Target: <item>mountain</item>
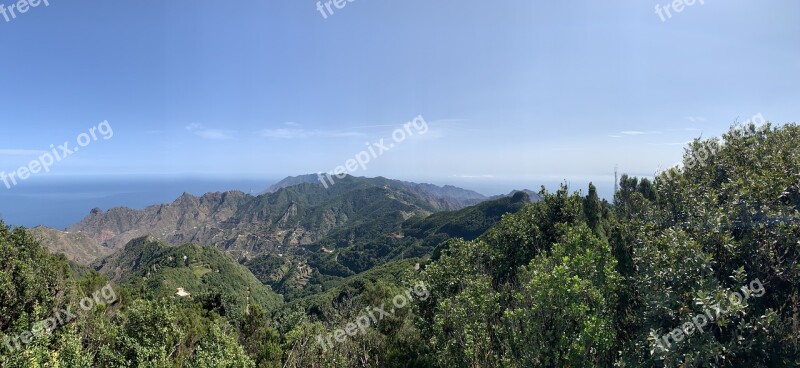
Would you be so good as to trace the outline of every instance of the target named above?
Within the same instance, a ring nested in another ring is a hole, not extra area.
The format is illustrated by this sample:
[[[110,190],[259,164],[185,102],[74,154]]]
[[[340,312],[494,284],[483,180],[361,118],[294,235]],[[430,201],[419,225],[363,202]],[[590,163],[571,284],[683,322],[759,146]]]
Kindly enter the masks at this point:
[[[490,197],[488,198],[492,200],[507,197],[512,197],[517,193],[522,192],[527,194],[530,198],[532,202],[537,202],[542,200],[543,198],[539,193],[526,189],[522,189],[524,190],[514,190],[509,193],[510,194],[502,195],[498,195]]]
[[[487,199],[487,197],[479,193],[450,185],[446,185],[442,187],[432,184],[407,182],[401,181],[399,182],[411,188],[431,195],[440,198],[447,198],[451,200],[460,200],[469,203],[475,204]]]
[[[171,244],[197,243],[214,246],[241,256],[254,256],[270,252],[280,252],[299,245],[310,244],[320,240],[333,230],[345,225],[355,225],[383,216],[406,219],[416,216],[425,216],[440,211],[457,210],[481,201],[483,197],[477,193],[453,187],[438,187],[427,184],[416,184],[381,178],[360,178],[348,176],[325,188],[320,182],[308,182],[312,179],[308,176],[288,178],[277,184],[273,192],[252,196],[239,191],[208,193],[200,197],[184,194],[172,203],[150,206],[140,211],[118,206],[105,212],[96,208],[80,222],[68,228],[69,232],[82,232],[101,245],[117,250],[133,239],[149,235]]]
[[[475,239],[501,220],[503,215],[517,212],[530,202],[530,197],[523,191],[513,196],[485,202],[457,211],[438,212],[429,216],[418,216],[408,219],[398,216],[376,216],[369,221],[356,223],[333,230],[321,240],[299,248],[292,254],[266,254],[247,260],[245,264],[259,280],[291,298],[307,295],[335,286],[340,278],[355,275],[396,260],[430,257],[441,243],[451,238]]]
[[[75,232],[61,231],[43,226],[39,226],[29,230],[32,235],[53,254],[63,253],[67,259],[80,265],[87,266],[97,260],[105,257],[113,253],[113,250],[98,244],[96,240],[84,233],[80,232]]]
[[[398,259],[429,256],[438,245],[451,238],[475,239],[501,220],[504,214],[515,213],[532,201],[524,192],[513,196],[485,202],[458,211],[440,212],[424,217],[420,216],[408,219],[399,223],[375,223],[368,226],[350,226],[338,229],[320,241],[304,247],[312,251],[311,264],[323,272],[330,271],[331,275],[344,276],[359,273],[388,261]],[[316,251],[325,248],[331,253]]]
[[[219,225],[231,219],[242,204],[251,197],[240,191],[209,193],[199,197],[185,193],[172,203],[150,206],[142,210],[135,210],[125,207],[114,207],[105,212],[97,208],[91,210],[90,214],[77,224],[70,226],[67,230],[71,232],[84,232],[99,243],[111,248],[120,248],[131,240],[142,236],[151,235],[174,244],[184,243],[183,238],[188,237],[187,242],[197,239],[208,239],[215,235]]]
[[[142,290],[143,296],[152,299],[174,296],[179,288],[190,294],[192,298],[200,300],[204,303],[219,304],[217,308],[223,308],[229,315],[242,315],[249,304],[257,304],[271,311],[282,304],[282,297],[260,282],[244,267],[220,250],[195,244],[186,244],[178,246],[171,246],[150,236],[132,240],[120,251],[96,264],[98,271],[118,283],[130,285],[135,290]]]
[[[415,191],[424,197],[435,200],[444,200],[462,207],[475,204],[487,199],[487,197],[479,193],[450,185],[446,185],[442,187],[433,184],[421,183],[416,183],[404,181],[387,179],[379,177],[374,180],[381,180],[390,182],[394,186],[405,186],[410,189]],[[320,180],[318,174],[306,174],[308,175],[290,176],[269,187],[264,193],[274,193],[281,189],[301,184],[319,184]],[[363,177],[359,177],[359,179],[368,179]]]
[[[686,151],[685,165],[659,175],[654,181],[622,175],[613,203],[601,200],[592,184],[585,196],[564,184],[555,192],[541,191],[537,202],[525,190],[458,210],[444,211],[416,191],[389,181],[348,179],[324,192],[305,182],[261,197],[243,196],[234,208],[213,206],[210,199],[183,196],[175,207],[231,209],[227,223],[308,228],[334,208],[334,226],[317,240],[282,251],[234,258],[222,249],[195,244],[170,245],[151,236],[135,238],[88,270],[46,252],[35,238],[45,235],[67,242],[74,235],[90,251],[93,243],[78,233],[55,232],[41,227],[34,238],[26,228],[10,228],[0,223],[0,295],[0,367],[60,366],[67,367],[187,366],[212,367],[530,367],[547,366],[598,367],[710,366],[799,367],[800,350],[791,342],[797,335],[798,291],[800,287],[800,157],[797,153],[800,127],[789,125],[783,128],[764,127],[745,137],[734,131],[717,140],[695,140]],[[51,333],[40,333],[49,323],[59,328],[63,314],[68,324]],[[268,209],[294,206],[294,213],[285,217]],[[215,212],[185,218],[188,222],[214,218]]]
[[[281,189],[301,184],[307,184],[320,183],[318,175],[314,174],[305,174],[307,175],[289,176],[274,184],[267,188],[264,192],[264,194],[269,193],[274,193]]]
[[[285,295],[288,292],[295,290],[304,290],[309,283],[314,270],[305,262],[296,260],[284,254],[265,254],[248,261],[244,264],[258,279],[262,283]]]

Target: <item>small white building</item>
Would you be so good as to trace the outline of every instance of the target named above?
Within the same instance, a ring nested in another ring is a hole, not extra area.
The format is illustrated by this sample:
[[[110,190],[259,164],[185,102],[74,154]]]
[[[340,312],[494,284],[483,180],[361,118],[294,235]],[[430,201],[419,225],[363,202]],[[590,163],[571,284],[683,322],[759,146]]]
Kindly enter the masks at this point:
[[[189,297],[192,295],[188,292],[184,290],[186,289],[183,288],[177,288],[176,296],[181,297]]]

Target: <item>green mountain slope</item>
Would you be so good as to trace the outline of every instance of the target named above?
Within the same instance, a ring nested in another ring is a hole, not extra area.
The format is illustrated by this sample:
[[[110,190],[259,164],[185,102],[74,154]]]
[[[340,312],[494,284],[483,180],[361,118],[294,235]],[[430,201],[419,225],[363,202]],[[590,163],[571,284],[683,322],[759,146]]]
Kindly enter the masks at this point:
[[[144,297],[151,299],[174,296],[180,287],[190,294],[193,299],[201,300],[205,304],[215,304],[221,314],[240,316],[246,312],[248,305],[258,305],[267,310],[273,310],[282,304],[282,297],[260,282],[245,267],[238,264],[223,252],[215,248],[192,244],[187,244],[175,247],[159,242],[150,236],[132,240],[121,252],[103,260],[98,266],[99,271],[117,281],[141,292]]]
[[[407,219],[394,212],[383,214],[377,213],[371,219],[358,221],[354,224],[333,231],[321,241],[306,246],[294,255],[282,254],[267,254],[248,260],[245,264],[259,280],[292,297],[311,294],[337,285],[341,278],[361,273],[395,260],[423,257],[429,257],[442,242],[455,237],[471,240],[482,234],[501,219],[503,215],[517,212],[529,202],[528,194],[521,192],[514,196],[485,202],[457,211],[439,212],[429,216],[417,216]]]
[[[427,217],[416,217],[400,222],[398,218],[373,222],[364,226],[350,226],[336,231],[320,241],[305,248],[314,251],[325,248],[333,253],[315,252],[308,263],[324,272],[330,270],[332,275],[342,276],[341,267],[332,268],[331,263],[344,267],[351,274],[356,274],[392,260],[415,257],[422,257],[430,255],[438,245],[451,238],[461,238],[471,240],[481,235],[500,220],[504,214],[515,213],[531,200],[524,192],[514,196],[486,202],[458,211],[436,213]]]
[[[117,250],[133,239],[149,235],[173,245],[196,243],[214,246],[240,257],[254,257],[261,254],[283,252],[298,246],[317,242],[330,232],[342,226],[356,226],[380,216],[391,216],[406,219],[416,216],[425,216],[438,211],[455,210],[484,200],[480,194],[453,187],[439,187],[427,184],[416,184],[381,178],[367,178],[347,176],[326,188],[319,182],[307,179],[290,180],[273,192],[252,196],[241,192],[209,193],[199,197],[185,194],[172,203],[152,206],[139,210],[120,207],[104,211],[95,209],[79,223],[70,227],[69,232],[86,234],[97,243]]]

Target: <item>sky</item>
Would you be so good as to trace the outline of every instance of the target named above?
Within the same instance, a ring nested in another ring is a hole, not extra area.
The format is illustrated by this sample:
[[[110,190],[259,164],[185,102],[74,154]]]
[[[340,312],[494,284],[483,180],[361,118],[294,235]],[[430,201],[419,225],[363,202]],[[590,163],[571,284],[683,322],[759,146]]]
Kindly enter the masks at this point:
[[[67,141],[74,148],[78,137],[105,122],[111,137],[96,134],[89,144],[34,175],[36,181],[51,178],[166,177],[246,180],[331,171],[383,140],[393,145],[350,174],[462,185],[488,194],[553,182],[599,183],[607,191],[612,185],[615,165],[621,172],[646,176],[680,161],[685,143],[696,137],[718,136],[737,121],[746,121],[758,114],[776,124],[796,122],[800,112],[800,1],[706,0],[659,17],[655,6],[666,7],[667,1],[408,0],[404,1],[355,0],[329,12],[314,0],[139,1],[51,0],[7,21],[0,14],[0,171],[13,172]],[[423,119],[405,129],[405,139],[396,142],[391,134],[415,118]],[[0,0],[8,8],[13,2]]]

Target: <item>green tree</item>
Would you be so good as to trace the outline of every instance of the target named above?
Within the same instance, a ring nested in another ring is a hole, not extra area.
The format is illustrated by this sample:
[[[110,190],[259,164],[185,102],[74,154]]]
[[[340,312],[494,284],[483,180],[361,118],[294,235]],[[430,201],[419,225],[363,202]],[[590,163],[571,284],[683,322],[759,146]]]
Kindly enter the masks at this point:
[[[588,193],[583,203],[583,208],[587,223],[590,229],[592,229],[596,234],[600,234],[602,232],[601,225],[603,214],[602,206],[596,188],[593,183],[589,183]]]

